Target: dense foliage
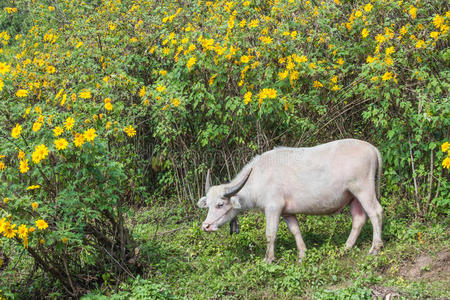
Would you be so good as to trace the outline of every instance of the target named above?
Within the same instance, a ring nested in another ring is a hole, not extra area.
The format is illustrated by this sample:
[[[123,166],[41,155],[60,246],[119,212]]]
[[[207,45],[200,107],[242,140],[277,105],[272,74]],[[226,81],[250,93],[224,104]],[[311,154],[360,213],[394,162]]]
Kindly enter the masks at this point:
[[[0,197],[0,233],[9,255],[18,255],[22,248],[42,270],[59,280],[69,295],[77,296],[105,280],[101,275],[111,272],[123,277],[142,272],[141,267],[135,264],[138,248],[125,225],[131,205],[153,205],[160,199],[176,196],[181,206],[190,207],[202,193],[205,170],[212,165],[217,180],[229,180],[250,157],[276,145],[307,146],[345,137],[367,139],[379,148],[384,158],[383,206],[396,211],[400,217],[430,217],[436,219],[449,214],[448,172],[444,169],[450,167],[448,136],[450,106],[448,101],[450,52],[448,48],[449,12],[446,2],[406,0],[340,1],[216,1],[82,0],[44,1],[12,0],[0,3]]]

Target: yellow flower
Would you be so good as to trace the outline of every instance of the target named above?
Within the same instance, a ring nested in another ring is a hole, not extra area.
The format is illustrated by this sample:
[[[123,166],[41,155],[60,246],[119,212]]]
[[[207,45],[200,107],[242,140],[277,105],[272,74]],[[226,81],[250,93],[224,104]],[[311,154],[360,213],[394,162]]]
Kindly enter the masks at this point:
[[[244,96],[244,103],[247,104],[252,101],[252,93],[249,91],[245,93]]]
[[[449,169],[450,167],[450,157],[447,157],[443,160],[442,164],[443,168],[445,168]]]
[[[3,233],[4,237],[9,238],[14,238],[17,232],[17,230],[13,228],[15,228],[16,224],[10,225],[10,222],[6,222],[3,226]]]
[[[162,92],[166,90],[166,86],[162,85],[157,85],[156,89],[158,92]]]
[[[338,85],[334,85],[331,90],[336,91],[340,90],[340,87]]]
[[[66,149],[68,145],[68,141],[66,139],[62,138],[55,140],[54,142],[56,149],[61,150],[62,150]]]
[[[407,30],[405,26],[402,26],[399,32],[401,35],[405,35],[407,32]]]
[[[441,147],[442,152],[446,152],[448,151],[450,147],[450,143],[448,142],[446,142],[442,144]]]
[[[39,189],[40,187],[40,185],[30,185],[32,186],[28,186],[26,189],[26,190],[30,190]]]
[[[21,150],[19,150],[18,157],[19,161],[20,160],[24,159],[25,155],[25,153]]]
[[[331,78],[331,82],[335,83],[336,85],[338,78],[338,76],[334,76]]]
[[[425,42],[422,40],[418,40],[415,46],[417,49],[424,48],[425,46]]]
[[[246,55],[244,55],[240,58],[240,62],[243,63],[248,63],[250,59],[250,57]]]
[[[146,93],[146,89],[144,85],[140,90],[139,92],[139,96],[142,97],[144,97]],[[107,99],[111,100],[110,98],[106,98],[105,100],[105,104],[107,103],[106,100]]]
[[[92,142],[95,138],[97,135],[95,129],[91,128],[89,129],[85,131],[84,131],[83,135],[85,140],[89,142]]]
[[[338,62],[339,65],[343,65],[344,64],[344,60],[341,58],[339,58],[337,62]]]
[[[364,6],[364,11],[366,12],[370,12],[373,6],[373,5],[369,3]]]
[[[54,66],[49,65],[48,67],[47,65],[47,71],[50,75],[51,74],[55,73],[56,70]]]
[[[268,88],[270,89],[266,89],[266,94],[269,99],[273,99],[277,97],[277,91],[274,89]]]
[[[0,74],[4,75],[6,73],[10,71],[10,65],[7,64],[3,62],[0,62]]]
[[[49,152],[47,147],[43,144],[42,144],[35,147],[35,150],[32,155],[32,159],[34,163],[38,164],[41,160],[46,158]]]
[[[88,99],[92,97],[91,92],[89,90],[85,89],[83,89],[80,93],[80,95],[79,93],[80,98],[84,99]]]
[[[108,111],[111,111],[113,109],[113,105],[109,102],[107,102],[104,104],[104,108]]]
[[[173,98],[175,99],[171,99],[171,103],[176,107],[179,106],[180,102],[181,101],[177,98]]]
[[[430,33],[430,37],[435,38],[433,39],[437,39],[439,35],[439,32],[434,31]]]
[[[37,209],[39,204],[37,202],[33,202],[31,205],[34,212],[36,209]]]
[[[250,28],[254,28],[259,26],[259,20],[255,19],[253,20],[248,23],[248,27]]]
[[[29,169],[28,163],[28,159],[24,160],[20,160],[19,169],[21,173],[26,173]]]
[[[366,60],[367,63],[374,63],[372,62],[376,61],[376,57],[373,57],[370,55],[369,54]]]
[[[320,81],[314,81],[313,86],[313,87],[318,89],[324,86],[323,85]]]
[[[68,130],[72,129],[72,128],[74,125],[75,121],[72,117],[68,117],[65,122],[65,128]]]
[[[56,137],[62,134],[64,131],[61,127],[57,126],[53,129],[54,135]]]
[[[84,139],[84,135],[79,133],[76,133],[74,139],[74,143],[76,147],[81,147],[84,143],[85,142]]]
[[[42,125],[42,123],[40,122],[34,122],[32,127],[32,131],[35,132],[39,131]]]
[[[136,131],[130,124],[129,127],[124,128],[124,132],[130,137],[132,137],[136,135]]]
[[[22,239],[25,239],[26,238],[28,234],[28,230],[26,225],[24,224],[23,224],[19,226],[17,232],[18,236]]]
[[[411,5],[409,10],[409,14],[410,14],[412,19],[414,20],[416,18],[417,8],[415,8],[415,7]]]
[[[192,57],[188,59],[190,60],[188,60],[186,65],[189,70],[191,70],[191,69],[195,64],[197,60],[194,56]]]
[[[384,63],[389,66],[393,65],[394,62],[393,59],[389,56],[388,55],[385,59]]]
[[[28,90],[23,89],[19,89],[18,91],[17,89],[16,96],[19,97],[26,97],[28,94]]]
[[[440,28],[444,23],[444,18],[438,14],[433,18],[433,24],[434,24],[436,28]]]
[[[385,51],[386,55],[389,55],[395,52],[395,50],[394,46],[392,46],[387,48],[386,49]]]
[[[286,70],[282,72],[280,72],[279,71],[278,76],[280,80],[283,80],[287,78],[289,74],[289,72],[290,71]]]
[[[215,82],[214,81],[218,74],[217,73],[213,75],[212,75],[209,80],[209,85],[211,85]]]
[[[365,38],[369,35],[369,30],[368,30],[365,28],[364,27],[361,33],[362,37]]]
[[[11,135],[12,137],[17,139],[20,135],[22,130],[22,126],[20,124],[16,124],[16,125],[12,130]]]
[[[382,76],[382,80],[385,81],[387,81],[393,78],[392,75],[392,73],[391,72],[387,72]]]
[[[0,161],[0,171],[3,171],[6,167],[5,163],[2,161]]]
[[[41,220],[37,220],[35,223],[37,228],[41,230],[43,230],[49,227],[48,226],[48,225],[44,220],[40,219]]]

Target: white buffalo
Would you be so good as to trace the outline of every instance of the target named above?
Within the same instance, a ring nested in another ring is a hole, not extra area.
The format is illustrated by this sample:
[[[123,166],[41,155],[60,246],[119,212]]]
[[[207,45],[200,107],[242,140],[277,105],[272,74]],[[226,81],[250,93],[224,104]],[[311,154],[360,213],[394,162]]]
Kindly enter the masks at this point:
[[[208,215],[202,225],[202,230],[210,232],[215,231],[225,223],[233,220],[242,210],[255,208],[264,211],[266,219],[266,229],[267,249],[264,261],[270,262],[274,261],[274,246],[280,217],[283,217],[295,239],[299,254],[299,262],[305,256],[306,247],[300,232],[296,214],[321,215],[337,213],[349,204],[352,217],[352,229],[346,243],[346,248],[350,248],[354,245],[368,214],[373,228],[373,241],[369,254],[376,254],[383,245],[381,238],[383,209],[377,199],[382,163],[380,154],[376,147],[364,141],[353,139],[344,139],[308,148],[276,148],[255,157],[230,183],[213,186],[210,185],[210,175],[208,171],[205,187],[206,195],[198,201],[199,208],[209,208]],[[378,183],[375,181],[378,169]]]

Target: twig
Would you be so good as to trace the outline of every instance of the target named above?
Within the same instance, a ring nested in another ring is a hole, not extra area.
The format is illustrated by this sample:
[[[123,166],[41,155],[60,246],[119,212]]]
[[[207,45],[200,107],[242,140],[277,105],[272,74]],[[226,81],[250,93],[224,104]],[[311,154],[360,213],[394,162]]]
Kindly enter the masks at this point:
[[[411,143],[411,139],[410,134],[408,138],[409,140],[409,146],[411,162],[412,172],[414,185],[415,193],[416,207],[417,205],[418,212],[420,212],[420,207],[418,197],[418,193],[417,180],[415,175],[415,171],[413,155]]]
[[[432,197],[433,186],[433,182],[434,160],[434,152],[435,151],[431,150],[430,157],[430,166],[429,185],[429,193],[427,201],[426,212],[430,211],[429,210],[429,207],[431,203]]]
[[[183,226],[170,230],[164,232],[158,233],[158,236],[164,235],[170,233],[186,228],[185,226]]]
[[[120,262],[119,262],[109,253],[107,249],[103,247],[103,248],[107,254],[111,257],[116,264],[130,276],[134,279],[136,279],[136,277],[126,268],[121,265]]]

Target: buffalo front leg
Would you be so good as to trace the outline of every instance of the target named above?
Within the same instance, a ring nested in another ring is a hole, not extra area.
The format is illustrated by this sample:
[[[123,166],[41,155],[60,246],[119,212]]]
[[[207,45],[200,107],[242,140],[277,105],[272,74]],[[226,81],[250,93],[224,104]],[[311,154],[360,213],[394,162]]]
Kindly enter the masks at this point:
[[[300,230],[296,216],[283,216],[284,219],[290,231],[294,237],[296,242],[296,247],[297,245],[299,259],[298,262],[301,262],[304,256],[305,256],[306,246],[302,238]]]
[[[274,247],[277,233],[280,215],[280,211],[279,210],[271,209],[266,209],[265,211],[266,223],[266,234],[267,248],[265,258],[266,263],[271,263],[274,259],[275,258],[274,253]]]

